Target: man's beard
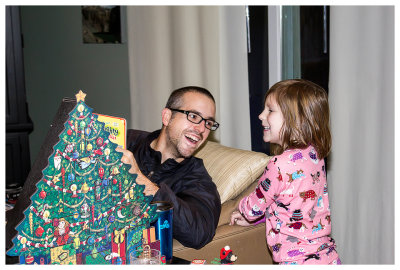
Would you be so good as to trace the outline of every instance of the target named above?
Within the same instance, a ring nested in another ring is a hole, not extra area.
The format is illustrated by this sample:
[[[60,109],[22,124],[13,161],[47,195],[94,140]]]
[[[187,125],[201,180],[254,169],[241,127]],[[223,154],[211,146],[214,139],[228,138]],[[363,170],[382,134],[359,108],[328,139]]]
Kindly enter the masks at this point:
[[[199,145],[189,153],[185,153],[180,149],[179,145],[181,137],[177,136],[177,137],[170,136],[170,132],[169,127],[168,125],[166,128],[167,141],[169,142],[171,151],[172,152],[171,154],[176,158],[174,159],[183,158],[187,158],[192,156],[199,146]],[[190,131],[190,132],[195,133],[200,137],[202,141],[203,137],[202,134],[198,134],[198,133],[194,131]]]

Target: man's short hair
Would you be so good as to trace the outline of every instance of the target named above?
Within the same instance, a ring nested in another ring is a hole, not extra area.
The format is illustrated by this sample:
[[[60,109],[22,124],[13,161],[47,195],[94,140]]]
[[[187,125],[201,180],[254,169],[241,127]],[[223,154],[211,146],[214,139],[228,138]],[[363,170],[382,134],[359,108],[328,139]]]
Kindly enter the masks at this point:
[[[182,104],[182,98],[185,93],[192,92],[199,93],[204,95],[210,98],[214,103],[215,105],[215,100],[212,94],[206,89],[201,87],[195,86],[187,86],[175,90],[171,93],[165,107],[168,108],[172,108],[177,109],[178,107],[179,109]]]

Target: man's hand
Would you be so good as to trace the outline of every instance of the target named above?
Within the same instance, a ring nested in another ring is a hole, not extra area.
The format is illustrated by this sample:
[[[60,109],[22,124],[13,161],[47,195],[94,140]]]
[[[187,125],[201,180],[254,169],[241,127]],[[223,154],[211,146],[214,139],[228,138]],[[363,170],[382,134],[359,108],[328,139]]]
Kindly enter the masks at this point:
[[[236,211],[235,211],[233,212],[232,212],[229,225],[232,225],[236,224],[242,226],[250,226],[250,223],[244,218],[240,212]]]
[[[158,190],[159,189],[157,185],[155,184],[145,176],[143,174],[140,170],[138,166],[135,158],[133,154],[133,153],[128,150],[118,147],[116,149],[117,152],[120,152],[124,155],[120,158],[122,163],[131,165],[131,167],[129,171],[128,172],[132,174],[137,174],[136,183],[140,185],[144,185],[145,187],[144,192],[143,190],[144,195],[148,196],[150,195],[154,196]]]

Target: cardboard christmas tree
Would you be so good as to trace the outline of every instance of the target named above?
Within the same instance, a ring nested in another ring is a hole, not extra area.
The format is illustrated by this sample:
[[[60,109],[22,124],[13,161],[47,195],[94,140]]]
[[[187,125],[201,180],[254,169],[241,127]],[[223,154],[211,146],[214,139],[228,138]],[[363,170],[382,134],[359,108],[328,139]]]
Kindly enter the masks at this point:
[[[77,101],[64,124],[64,128],[58,136],[58,140],[52,148],[51,154],[47,158],[48,164],[42,171],[40,179],[35,180],[36,189],[30,197],[30,205],[23,212],[23,219],[16,227],[17,235],[12,239],[13,246],[8,250],[7,255],[12,256],[19,256],[20,264],[126,264],[129,250],[134,249],[141,245],[142,234],[157,217],[156,207],[150,204],[152,197],[143,195],[144,186],[137,185],[135,181],[137,175],[128,173],[130,166],[121,162],[122,154],[114,149],[118,146],[109,140],[109,133],[104,128],[104,123],[98,121],[97,116],[85,103],[85,94],[81,91],[76,95]]]

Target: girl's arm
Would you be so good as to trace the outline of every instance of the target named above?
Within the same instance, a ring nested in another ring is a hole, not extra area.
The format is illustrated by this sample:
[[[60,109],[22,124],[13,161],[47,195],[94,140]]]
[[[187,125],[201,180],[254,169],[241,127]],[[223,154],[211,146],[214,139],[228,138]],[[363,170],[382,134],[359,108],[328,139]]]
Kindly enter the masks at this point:
[[[280,187],[279,174],[279,168],[275,164],[273,157],[268,164],[263,174],[259,180],[258,184],[255,190],[246,197],[241,200],[239,204],[239,210],[242,215],[249,221],[256,221],[257,224],[263,221],[258,220],[263,216],[267,208],[273,203],[275,194],[279,194]]]

